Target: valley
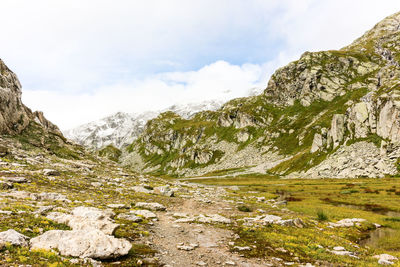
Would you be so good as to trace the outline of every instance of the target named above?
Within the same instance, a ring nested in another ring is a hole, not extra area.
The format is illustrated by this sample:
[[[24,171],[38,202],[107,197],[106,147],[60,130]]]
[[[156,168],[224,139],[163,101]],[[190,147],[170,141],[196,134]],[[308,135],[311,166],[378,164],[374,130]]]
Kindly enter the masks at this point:
[[[122,112],[69,131],[66,138],[56,125],[46,119],[42,112],[33,112],[21,101],[22,87],[16,75],[0,59],[0,266],[162,266],[166,267],[213,266],[303,266],[357,266],[400,265],[400,12],[386,18],[350,45],[338,50],[305,53],[297,60],[275,71],[262,94],[229,100],[225,105],[213,101],[172,107],[159,112],[133,115]]]

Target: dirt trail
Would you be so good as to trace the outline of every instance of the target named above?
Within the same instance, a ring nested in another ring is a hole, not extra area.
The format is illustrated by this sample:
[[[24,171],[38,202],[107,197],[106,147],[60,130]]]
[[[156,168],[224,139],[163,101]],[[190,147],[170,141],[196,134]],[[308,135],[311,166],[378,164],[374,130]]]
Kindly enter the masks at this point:
[[[215,227],[211,225],[192,223],[174,223],[176,219],[172,216],[174,212],[185,213],[192,215],[205,214],[221,214],[226,215],[229,209],[226,203],[220,202],[215,202],[211,204],[202,203],[192,199],[185,199],[181,205],[172,207],[167,213],[158,213],[159,220],[155,222],[152,228],[152,233],[148,238],[150,245],[160,253],[155,256],[160,259],[160,263],[165,264],[165,266],[184,267],[197,266],[244,266],[248,267],[269,266],[274,266],[258,259],[245,259],[238,254],[230,252],[228,243],[233,240],[234,236],[232,231]],[[181,250],[176,247],[180,245],[195,246],[194,250],[188,251]]]

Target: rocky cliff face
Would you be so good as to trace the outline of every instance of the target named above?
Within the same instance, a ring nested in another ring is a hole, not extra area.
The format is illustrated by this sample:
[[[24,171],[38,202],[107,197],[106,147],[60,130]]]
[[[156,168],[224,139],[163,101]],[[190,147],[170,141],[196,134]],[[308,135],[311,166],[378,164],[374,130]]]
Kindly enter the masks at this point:
[[[42,125],[44,129],[61,134],[57,126],[56,126],[50,122],[44,117],[42,112],[33,112],[22,103],[21,98],[22,91],[21,90],[21,85],[16,75],[6,66],[4,62],[0,59],[0,110],[0,134],[17,134],[24,130],[32,120],[41,125]]]
[[[30,110],[23,105],[21,101],[21,85],[18,79],[14,73],[6,66],[2,60],[0,60],[0,97],[1,101],[0,110],[0,133],[5,133],[10,134],[19,132],[26,127],[32,114]]]
[[[148,171],[181,175],[199,175],[211,172],[235,168],[245,172],[257,172],[296,177],[305,175],[316,177],[348,177],[369,176],[373,177],[397,174],[400,136],[399,98],[400,80],[400,12],[385,19],[349,46],[337,51],[327,51],[303,54],[300,59],[276,71],[272,76],[263,94],[246,98],[232,100],[216,111],[203,112],[188,120],[170,113],[163,114],[148,123],[142,136],[131,145],[124,157],[124,163]],[[343,164],[334,164],[338,159]]]

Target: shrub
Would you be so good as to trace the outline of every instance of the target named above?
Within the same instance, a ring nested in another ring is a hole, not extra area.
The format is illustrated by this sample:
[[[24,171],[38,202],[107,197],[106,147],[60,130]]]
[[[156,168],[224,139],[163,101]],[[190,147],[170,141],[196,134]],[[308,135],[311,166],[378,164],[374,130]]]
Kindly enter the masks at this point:
[[[236,208],[240,211],[245,212],[251,212],[252,210],[252,209],[246,206],[242,205],[243,206],[239,206]]]
[[[328,219],[328,217],[326,213],[322,210],[318,210],[317,213],[317,217],[318,221],[327,221]]]

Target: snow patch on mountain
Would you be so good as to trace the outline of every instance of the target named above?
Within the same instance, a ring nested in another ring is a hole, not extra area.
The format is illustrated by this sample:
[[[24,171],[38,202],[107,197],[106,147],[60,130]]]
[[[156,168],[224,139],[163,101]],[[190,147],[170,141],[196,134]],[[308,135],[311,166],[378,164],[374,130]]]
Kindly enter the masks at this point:
[[[132,143],[136,139],[138,138],[143,131],[147,122],[148,121],[156,117],[161,113],[168,111],[171,111],[181,116],[182,118],[189,119],[195,114],[201,111],[208,110],[216,110],[223,105],[223,101],[212,100],[214,101],[206,101],[198,103],[192,103],[180,105],[179,104],[171,106],[163,110],[157,111],[149,111],[138,114],[119,112],[117,113],[96,121],[82,125],[70,130],[64,131],[64,135],[69,139],[84,146],[97,150],[111,144],[118,148],[122,148]]]

